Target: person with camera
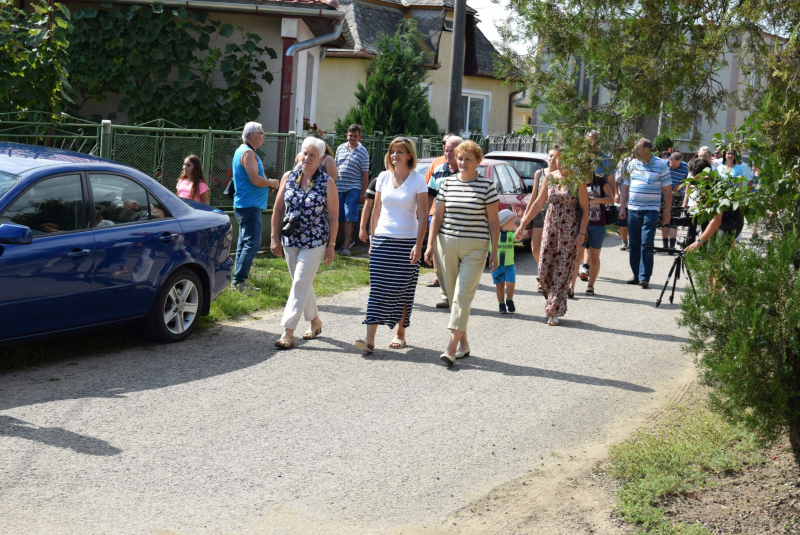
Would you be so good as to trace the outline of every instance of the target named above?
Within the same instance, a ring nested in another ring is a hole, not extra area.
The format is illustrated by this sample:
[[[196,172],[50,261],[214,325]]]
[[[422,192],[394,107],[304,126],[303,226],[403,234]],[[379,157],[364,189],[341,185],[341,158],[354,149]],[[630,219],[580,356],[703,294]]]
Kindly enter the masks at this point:
[[[386,170],[379,175],[376,181],[374,207],[372,215],[374,234],[371,245],[369,272],[370,276],[370,290],[366,318],[363,323],[367,325],[365,338],[357,340],[354,344],[357,348],[367,353],[373,353],[375,345],[375,335],[379,324],[397,330],[388,348],[399,349],[406,346],[406,330],[409,326],[419,272],[419,265],[426,228],[428,186],[423,176],[416,171],[417,156],[414,143],[406,137],[398,137],[392,141],[384,159]]]
[[[305,340],[316,338],[322,331],[313,285],[313,280],[323,259],[328,266],[334,259],[334,240],[338,228],[339,198],[335,183],[319,166],[322,157],[325,153],[325,141],[310,136],[303,141],[301,152],[301,168],[287,172],[282,178],[273,210],[272,222],[271,251],[275,256],[280,257],[285,254],[292,280],[292,284],[281,323],[285,330],[283,335],[274,343],[277,348],[286,349],[294,346],[294,332],[302,314],[311,325],[310,329],[302,335]]]
[[[717,215],[709,222],[705,223],[701,226],[702,232],[697,239],[686,247],[685,252],[695,251],[707,243],[715,234],[722,238],[732,236],[734,240],[741,232],[744,226],[744,220],[739,209],[732,210],[725,210]],[[696,176],[705,171],[713,173],[711,164],[705,159],[699,158],[690,162],[689,169],[692,176]]]
[[[267,207],[270,188],[278,188],[279,181],[265,178],[264,166],[256,151],[264,142],[264,132],[261,124],[249,121],[244,127],[242,134],[242,144],[235,152],[232,163],[232,183],[235,189],[233,200],[234,214],[237,220],[239,228],[235,265],[232,288],[238,290],[258,290],[247,282],[253,261],[261,246],[262,213]]]

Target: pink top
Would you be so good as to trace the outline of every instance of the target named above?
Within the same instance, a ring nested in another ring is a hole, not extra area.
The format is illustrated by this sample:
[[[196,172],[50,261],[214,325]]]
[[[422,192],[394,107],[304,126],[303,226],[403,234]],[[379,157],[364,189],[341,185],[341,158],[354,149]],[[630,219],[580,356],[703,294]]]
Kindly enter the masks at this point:
[[[201,202],[201,195],[210,189],[204,181],[199,182],[196,196],[192,199],[191,197],[192,183],[189,179],[180,179],[177,184],[177,195],[182,198],[195,200],[196,201]]]

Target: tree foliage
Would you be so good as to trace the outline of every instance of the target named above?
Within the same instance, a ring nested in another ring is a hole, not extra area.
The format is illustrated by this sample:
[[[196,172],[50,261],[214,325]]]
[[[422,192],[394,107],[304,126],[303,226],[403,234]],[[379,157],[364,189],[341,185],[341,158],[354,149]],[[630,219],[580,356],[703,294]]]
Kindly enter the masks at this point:
[[[744,70],[755,68],[753,59],[761,54],[764,44],[761,31],[780,7],[770,3],[741,0],[646,0],[638,3],[624,0],[511,0],[512,20],[499,29],[506,42],[517,41],[529,44],[529,52],[521,55],[506,45],[501,47],[501,67],[508,74],[514,69],[523,73],[522,87],[532,88],[533,105],[546,102],[547,109],[542,120],[556,126],[554,136],[568,147],[562,158],[580,169],[586,147],[581,139],[589,129],[599,129],[605,153],[619,145],[631,147],[648,120],[656,120],[663,108],[668,133],[677,138],[693,130],[698,115],[712,121],[718,110],[729,102],[728,80],[720,78],[726,64],[725,50],[731,50],[740,56],[740,67]],[[590,89],[601,86],[608,98],[599,99]],[[581,66],[588,82],[580,87]]]
[[[358,105],[351,108],[343,118],[335,120],[335,130],[343,134],[351,123],[361,124],[364,132],[370,133],[376,130],[394,134],[438,135],[439,126],[430,114],[430,107],[426,94],[425,82],[428,70],[425,65],[430,62],[430,57],[423,47],[423,38],[414,20],[402,20],[393,36],[381,35],[375,44],[380,53],[369,63],[366,86],[358,82],[356,94]]]
[[[274,79],[264,58],[276,59],[276,51],[260,44],[260,36],[209,18],[208,13],[184,9],[166,10],[159,4],[116,8],[104,2],[101,9],[86,7],[74,13],[71,32],[69,74],[74,91],[72,112],[80,116],[89,101],[105,101],[110,94],[123,94],[118,111],[127,112],[130,123],[137,123],[163,118],[186,127],[203,128],[209,127],[228,128],[240,126],[260,114],[262,82],[271,83]],[[212,74],[217,69],[221,72],[225,85],[215,83]],[[237,30],[241,35],[240,44],[230,39]],[[220,42],[225,43],[223,48],[215,46]]]
[[[68,88],[66,64],[67,60],[69,10],[58,2],[51,9],[45,0],[39,0],[32,3],[29,11],[17,9],[12,0],[0,0],[0,70],[3,74],[3,82],[0,86],[0,112],[11,112],[28,109],[57,113],[61,111],[65,97],[65,92]],[[49,17],[53,15],[53,25],[49,25]]]

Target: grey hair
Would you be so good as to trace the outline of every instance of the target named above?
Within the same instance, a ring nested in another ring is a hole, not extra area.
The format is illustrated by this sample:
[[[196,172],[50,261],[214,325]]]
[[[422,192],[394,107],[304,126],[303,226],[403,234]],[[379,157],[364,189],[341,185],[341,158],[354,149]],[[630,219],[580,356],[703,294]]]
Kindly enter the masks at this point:
[[[253,132],[263,131],[262,125],[259,123],[253,121],[246,123],[243,129],[242,134],[242,139],[245,143],[248,141],[250,134],[255,133]]]
[[[314,137],[308,137],[304,139],[300,150],[310,147],[314,147],[317,151],[320,158],[326,153],[326,146],[324,141],[318,138]]]
[[[454,143],[458,145],[464,142],[464,139],[459,136],[455,135],[450,135],[447,139],[445,143],[447,145]]]
[[[590,130],[586,135],[587,138],[592,137],[598,137],[599,139],[600,133],[596,130]]]
[[[713,155],[713,153],[708,146],[703,146],[698,149],[698,154],[705,151],[711,155]]]

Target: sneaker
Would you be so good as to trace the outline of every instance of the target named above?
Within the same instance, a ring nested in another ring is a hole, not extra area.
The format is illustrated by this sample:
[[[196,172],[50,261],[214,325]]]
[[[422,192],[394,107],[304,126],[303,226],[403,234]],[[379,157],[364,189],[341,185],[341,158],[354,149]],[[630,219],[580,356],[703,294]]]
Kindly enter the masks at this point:
[[[343,256],[350,257],[351,255],[351,253],[349,249],[345,248],[343,249],[342,249],[340,254]]]
[[[516,311],[514,302],[510,299],[506,299],[506,306],[509,313],[513,313]]]
[[[348,250],[354,248],[356,245],[356,241],[352,239],[348,247],[347,248]]]
[[[644,289],[647,289],[649,286],[649,282],[644,280],[641,280],[639,283],[640,287]]]
[[[505,314],[507,313],[506,304],[504,303],[499,303],[499,313],[501,314]]]
[[[637,277],[632,277],[632,278],[627,280],[626,283],[626,284],[633,285],[637,285],[641,283]]]
[[[446,308],[450,308],[450,306],[449,301],[445,299],[439,302],[434,306],[437,308],[443,309]]]
[[[621,245],[621,250],[624,251],[629,251],[629,244],[624,242],[623,243],[622,247]]]
[[[255,286],[254,286],[245,280],[241,282],[232,284],[231,287],[232,290],[240,292],[257,292],[261,289]]]
[[[579,278],[583,281],[587,281],[589,277],[589,265],[587,264],[581,264],[580,268],[579,269]]]

